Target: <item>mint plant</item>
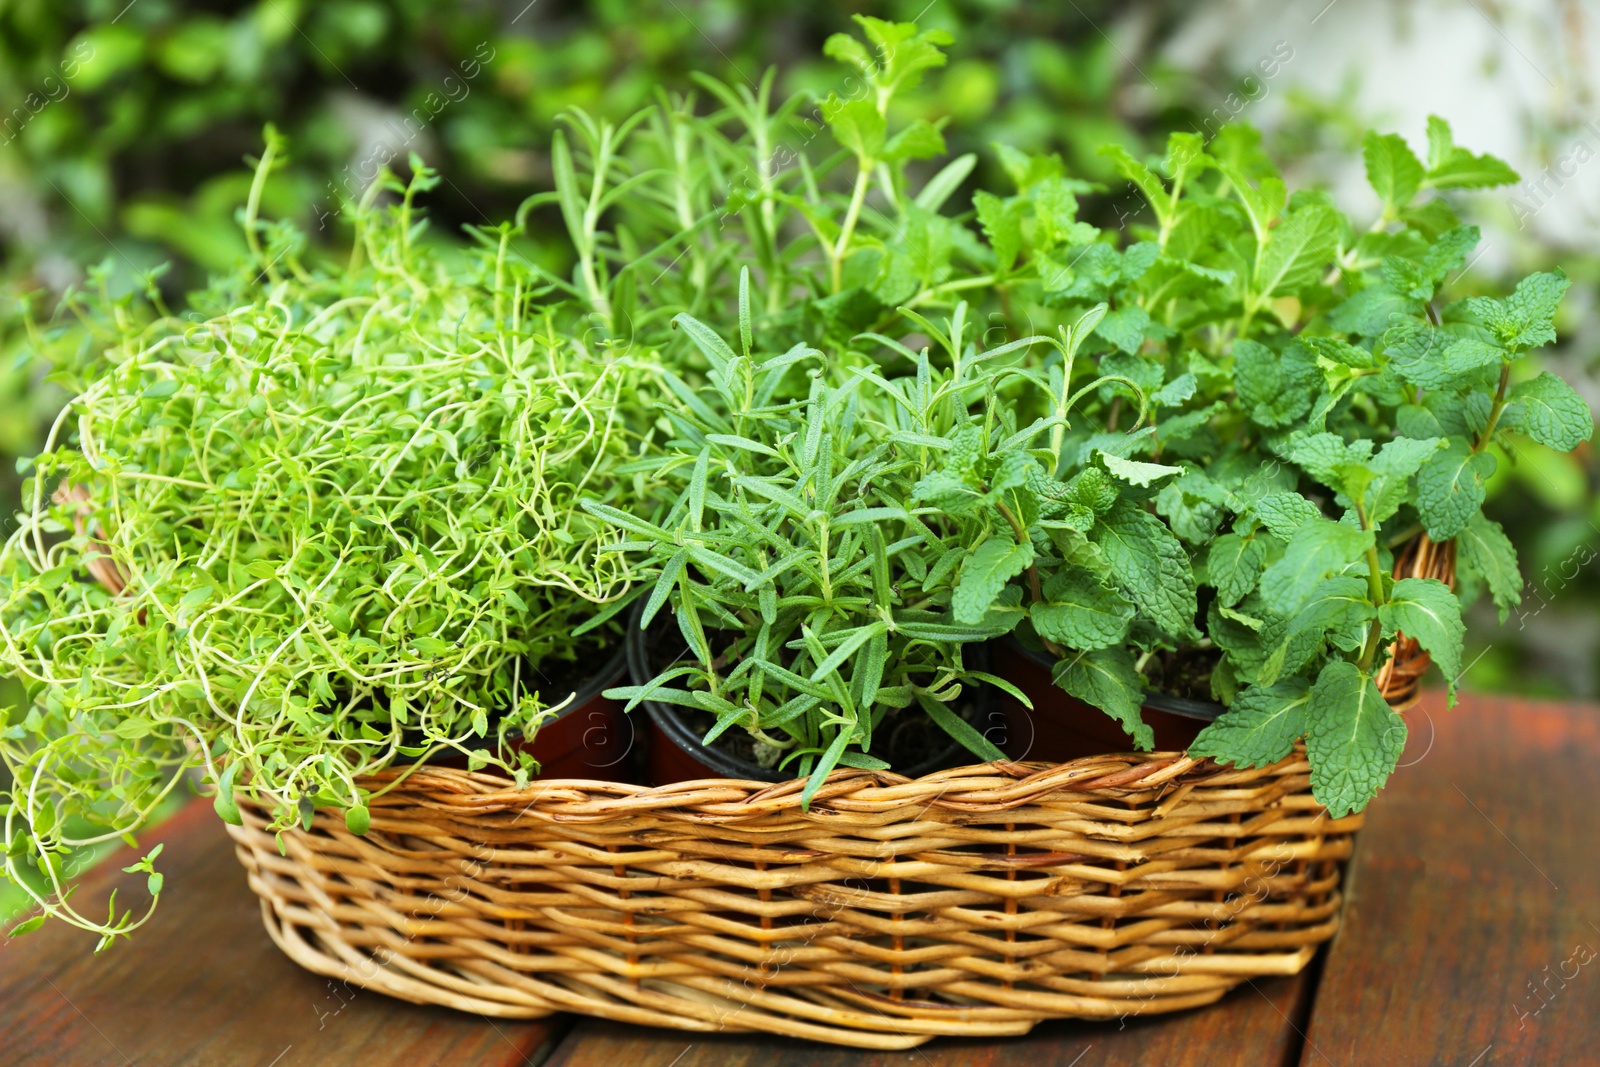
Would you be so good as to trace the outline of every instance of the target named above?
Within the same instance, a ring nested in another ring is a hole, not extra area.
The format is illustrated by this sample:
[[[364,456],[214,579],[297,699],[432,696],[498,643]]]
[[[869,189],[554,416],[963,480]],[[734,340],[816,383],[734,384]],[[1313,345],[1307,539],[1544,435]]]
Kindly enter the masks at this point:
[[[1151,424],[1113,439],[1084,429],[1067,434],[1059,459],[1067,470],[1116,472],[1109,456],[1141,465],[1135,484],[1123,486],[1085,534],[1121,595],[1138,609],[1125,646],[1104,652],[1067,641],[1056,683],[1126,722],[1146,682],[1138,669],[1166,656],[1207,662],[1210,693],[1230,707],[1189,751],[1249,767],[1274,762],[1305,738],[1316,796],[1337,816],[1363,808],[1393,769],[1406,736],[1404,722],[1383,700],[1373,679],[1399,632],[1416,640],[1440,664],[1453,700],[1463,632],[1459,597],[1441,581],[1393,575],[1394,551],[1419,535],[1456,542],[1461,575],[1469,586],[1486,586],[1504,616],[1518,599],[1517,556],[1497,523],[1482,514],[1487,477],[1516,454],[1519,438],[1564,451],[1590,438],[1593,419],[1582,399],[1558,377],[1523,370],[1526,354],[1555,340],[1554,317],[1568,281],[1558,273],[1532,275],[1507,298],[1440,296],[1479,238],[1432,189],[1486,186],[1515,178],[1504,164],[1454,146],[1447,124],[1434,118],[1426,165],[1396,136],[1369,135],[1363,154],[1382,211],[1363,232],[1316,190],[1289,194],[1252,130],[1231,126],[1207,146],[1191,135],[1174,135],[1165,158],[1151,165],[1113,147],[1111,157],[1147,200],[1152,218],[1123,249],[1082,230],[1071,262],[1056,247],[1061,221],[1042,225],[1036,176],[1024,174],[1016,194],[996,201],[984,229],[1013,298],[1069,316],[1092,300],[1111,305],[1095,327],[1097,373],[1113,371],[1139,384],[1151,398]],[[1184,552],[1158,536],[1128,532],[1158,519]],[[1118,665],[1087,682],[1082,675],[1095,655]],[[1035,636],[1057,643],[1049,630],[1030,620]],[[1114,426],[1117,400],[1101,408]]]

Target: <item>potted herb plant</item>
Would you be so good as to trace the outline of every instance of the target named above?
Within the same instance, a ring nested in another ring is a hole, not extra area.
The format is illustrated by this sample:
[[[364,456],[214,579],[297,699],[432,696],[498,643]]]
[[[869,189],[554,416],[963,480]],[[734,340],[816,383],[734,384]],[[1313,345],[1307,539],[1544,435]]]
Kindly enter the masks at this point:
[[[766,354],[753,346],[748,273],[741,277],[738,348],[686,313],[675,320],[710,365],[705,386],[694,391],[665,368],[659,372],[678,402],[667,407],[670,502],[663,515],[648,519],[590,500],[584,508],[615,526],[656,577],[628,638],[634,684],[609,694],[646,708],[657,730],[650,763],[657,783],[714,774],[751,779],[805,778],[807,802],[836,767],[900,770],[913,775],[965,760],[1003,758],[983,732],[992,728],[982,686],[1010,687],[985,671],[984,642],[1009,630],[1009,620],[953,618],[950,601],[967,547],[966,528],[916,500],[918,484],[932,469],[951,429],[962,426],[961,445],[975,452],[978,427],[969,423],[970,396],[983,388],[981,360],[936,371],[925,352],[917,356],[917,383],[886,380],[859,365],[835,366],[815,347]]]
[[[218,786],[217,810],[236,823],[241,799],[267,805],[278,829],[309,823],[317,806],[336,806],[357,833],[368,824],[371,770],[416,761],[498,769],[511,776],[628,777],[629,724],[598,691],[622,675],[620,624],[607,618],[633,578],[625,561],[605,549],[606,529],[574,505],[578,498],[621,503],[633,487],[614,472],[635,445],[629,405],[639,399],[626,362],[589,353],[555,330],[551,317],[529,301],[530,279],[506,253],[513,232],[486,233],[482,250],[455,254],[428,244],[412,200],[437,179],[418,164],[408,186],[386,180],[361,208],[352,261],[329,270],[301,265],[294,233],[246,218],[246,234],[260,251],[246,272],[196,296],[182,318],[149,301],[102,296],[89,306],[103,344],[28,475],[31,511],[6,546],[0,583],[5,659],[37,699],[0,742],[16,780],[7,809],[8,872],[52,913],[113,936],[142,922],[125,911],[102,923],[74,911],[61,871],[71,853],[130,831],[197,766]],[[279,146],[271,139],[255,179],[259,190]]]
[[[1175,709],[1191,719],[1188,752],[1247,767],[1280,761],[1304,737],[1316,796],[1336,815],[1363,809],[1393,769],[1406,737],[1405,723],[1385,699],[1408,696],[1431,655],[1453,695],[1461,668],[1461,595],[1449,584],[1458,568],[1467,594],[1486,588],[1503,615],[1519,600],[1516,554],[1497,523],[1482,514],[1486,479],[1527,444],[1566,451],[1589,439],[1594,421],[1586,403],[1559,377],[1526,369],[1528,353],[1555,340],[1555,315],[1568,281],[1558,273],[1530,275],[1506,298],[1441,294],[1479,239],[1435,190],[1484,187],[1516,179],[1502,162],[1455,146],[1448,125],[1432,118],[1426,164],[1396,135],[1368,135],[1363,155],[1381,213],[1360,230],[1319,191],[1289,194],[1251,129],[1231,126],[1207,146],[1191,134],[1174,135],[1159,171],[1116,148],[1110,154],[1148,201],[1153,219],[1123,246],[1085,228],[1062,249],[1029,242],[1060,199],[1057,176],[1024,177],[1016,194],[979,203],[979,216],[1016,303],[1095,318],[1084,366],[1134,382],[1148,402],[1148,423],[1116,433],[1121,399],[1102,389],[1105,429],[1075,427],[1054,457],[1076,490],[1076,524],[1055,526],[1024,582],[1020,554],[1005,568],[1036,604],[1020,635],[1053,664],[1054,685],[1120,721],[1141,748],[1153,741],[1139,714],[1152,689],[1218,706]],[[1079,714],[1035,691],[1039,729]]]

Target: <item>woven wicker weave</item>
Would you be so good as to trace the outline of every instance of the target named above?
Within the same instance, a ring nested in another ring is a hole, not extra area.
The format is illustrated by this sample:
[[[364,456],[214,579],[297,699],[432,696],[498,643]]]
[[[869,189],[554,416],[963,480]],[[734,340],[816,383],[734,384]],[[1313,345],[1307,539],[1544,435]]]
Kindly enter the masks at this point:
[[[908,1048],[939,1034],[1014,1035],[1050,1017],[1109,1018],[1205,1005],[1251,976],[1296,974],[1337,926],[1339,862],[1349,856],[1360,815],[1331,821],[1311,797],[1303,753],[1262,770],[1229,770],[1172,753],[1105,756],[1057,766],[992,764],[947,771],[911,781],[889,773],[838,771],[802,812],[799,783],[703,781],[656,788],[551,780],[520,791],[495,776],[423,768],[371,803],[371,830],[357,838],[335,812],[318,812],[310,832],[285,831],[282,855],[261,811],[247,808],[243,827],[230,827],[273,939],[306,969],[406,999],[508,1017],[565,1011],[690,1030],[762,1031],[872,1048]]]

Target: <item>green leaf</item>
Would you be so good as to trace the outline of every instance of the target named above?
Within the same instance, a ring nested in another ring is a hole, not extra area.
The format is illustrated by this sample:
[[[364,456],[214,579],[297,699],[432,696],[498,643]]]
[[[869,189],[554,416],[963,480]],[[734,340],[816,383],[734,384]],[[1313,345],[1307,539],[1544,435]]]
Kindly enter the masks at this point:
[[[1461,655],[1465,629],[1460,617],[1460,604],[1455,593],[1441,581],[1431,578],[1405,578],[1396,582],[1387,602],[1379,608],[1380,617],[1386,630],[1402,632],[1415,640],[1428,652],[1444,674],[1452,705],[1457,680],[1461,670]]]
[[[695,345],[706,357],[717,374],[726,374],[730,364],[737,358],[730,346],[710,327],[686,313],[681,313],[672,318],[673,327],[682,329]]]
[[[1118,721],[1134,740],[1136,748],[1147,751],[1153,748],[1153,731],[1142,721],[1143,680],[1134,668],[1130,653],[1125,648],[1108,648],[1083,652],[1058,661],[1053,670],[1054,684],[1073,696],[1104,711]]]
[[[1145,487],[1162,478],[1172,475],[1184,473],[1185,468],[1124,459],[1101,450],[1097,450],[1108,472],[1133,485]]]
[[[1258,538],[1229,533],[1214,539],[1211,543],[1206,562],[1206,573],[1209,583],[1216,589],[1219,601],[1228,608],[1236,605],[1256,587],[1265,564],[1266,544]]]
[[[1094,650],[1122,643],[1135,612],[1134,605],[1091,573],[1080,568],[1066,568],[1053,575],[1043,588],[1044,601],[1030,606],[1029,616],[1038,634],[1047,640],[1074,650]]]
[[[865,35],[876,47],[878,62],[864,70],[877,86],[890,91],[915,89],[924,71],[945,65],[947,58],[940,46],[948,46],[954,40],[946,30],[938,29],[920,31],[915,22],[891,22],[858,13],[852,17],[862,28]]]
[[[1429,537],[1436,541],[1444,541],[1454,537],[1481,508],[1486,495],[1485,481],[1494,470],[1495,460],[1487,453],[1476,453],[1461,439],[1452,439],[1447,448],[1436,453],[1418,472],[1416,506]]]
[[[1273,229],[1270,239],[1259,254],[1255,279],[1255,293],[1262,297],[1294,294],[1318,282],[1337,251],[1341,228],[1340,216],[1324,204],[1311,203],[1290,211],[1280,224]]]
[[[21,937],[38,930],[43,926],[49,915],[43,914],[38,914],[17,924],[8,931],[7,936],[12,938]]]
[[[945,154],[946,150],[945,142],[938,128],[925,120],[918,119],[912,122],[888,140],[881,154],[882,160],[890,162],[914,159],[918,160],[929,159]]]
[[[1568,452],[1591,438],[1594,428],[1594,417],[1588,406],[1570,385],[1547,370],[1530,381],[1520,383],[1511,390],[1511,400],[1504,417],[1507,426],[1558,452]]]
[[[1125,593],[1151,621],[1172,637],[1185,639],[1194,635],[1197,598],[1193,572],[1185,549],[1165,523],[1130,501],[1120,500],[1097,521],[1091,534]]]
[[[821,106],[822,116],[839,144],[861,159],[878,159],[885,147],[886,121],[870,98],[846,100],[831,92]]]
[[[1290,538],[1282,556],[1264,571],[1260,584],[1261,593],[1273,611],[1290,617],[1297,613],[1319,584],[1331,574],[1341,570],[1359,558],[1373,543],[1373,532],[1321,518],[1300,527]]]
[[[1369,599],[1367,581],[1353,575],[1337,575],[1323,581],[1315,587],[1305,603],[1286,624],[1273,627],[1270,634],[1263,633],[1263,646],[1269,650],[1269,655],[1257,673],[1257,683],[1268,686],[1277,681],[1285,669],[1298,669],[1302,658],[1311,654],[1328,638],[1346,648],[1358,647],[1363,635],[1358,629],[1378,615]]]
[[[1465,308],[1497,337],[1499,341],[1514,352],[1522,352],[1555,342],[1557,336],[1554,326],[1554,318],[1562,298],[1570,283],[1562,272],[1531,274],[1520,282],[1511,296],[1503,300],[1491,297],[1473,297],[1463,301]]]
[[[976,153],[967,153],[954,159],[929,180],[915,198],[915,203],[926,211],[936,212],[961,185],[975,167],[978,159]]]
[[[993,250],[999,271],[1003,274],[1009,272],[1015,264],[1023,246],[1022,221],[1026,212],[1027,203],[1017,198],[1002,199],[984,190],[973,195],[973,203],[979,223]]]
[[[345,820],[346,827],[353,835],[364,836],[370,828],[370,814],[368,808],[363,805],[357,805],[346,809]]]
[[[1386,703],[1371,676],[1347,661],[1337,660],[1325,666],[1311,690],[1306,746],[1311,766],[1311,782],[1314,796],[1335,819],[1364,809],[1391,774],[1405,745],[1406,727],[1402,718]]]
[[[1517,183],[1520,179],[1518,173],[1507,164],[1492,155],[1476,155],[1455,145],[1449,124],[1437,116],[1430,116],[1428,122],[1429,156],[1425,184],[1434,188],[1483,188]]]
[[[1264,246],[1269,242],[1273,224],[1278,218],[1287,200],[1287,189],[1281,177],[1274,175],[1263,176],[1258,183],[1252,183],[1236,161],[1219,157],[1218,167],[1239,197],[1250,220],[1258,245]]]
[[[1173,198],[1163,182],[1148,166],[1138,160],[1121,144],[1102,144],[1098,149],[1098,154],[1109,159],[1119,174],[1137,186],[1160,219],[1166,219],[1173,212]]]
[[[1476,577],[1487,586],[1499,613],[1499,622],[1504,623],[1512,609],[1520,604],[1523,581],[1516,552],[1499,523],[1477,512],[1456,536],[1459,569],[1465,577]]]
[[[1006,535],[997,535],[985,541],[963,562],[959,580],[950,600],[956,622],[972,625],[982,622],[1007,582],[1028,567],[1033,561],[1032,543],[1018,543]]]
[[[1005,754],[964,719],[957,715],[941,702],[919,692],[917,698],[920,705],[932,720],[951,737],[962,744],[968,751],[985,761],[1005,760]]]
[[[1520,281],[1507,301],[1508,308],[1519,324],[1520,330],[1512,343],[1530,349],[1553,343],[1557,339],[1554,322],[1560,304],[1571,282],[1559,269],[1553,272],[1540,272],[1529,275]]]
[[[1380,134],[1368,131],[1363,142],[1363,152],[1368,180],[1384,206],[1386,215],[1392,218],[1411,202],[1419,189],[1424,177],[1424,168],[1403,138],[1396,134]]]
[[[1409,496],[1411,479],[1423,465],[1448,444],[1443,436],[1419,438],[1401,437],[1390,441],[1381,448],[1371,463],[1372,478],[1365,491],[1367,518],[1375,527],[1394,515]]]
[[[1240,401],[1250,411],[1252,419],[1260,425],[1273,428],[1287,425],[1302,417],[1311,406],[1312,391],[1319,384],[1314,366],[1303,349],[1293,346],[1282,355],[1253,340],[1241,339],[1233,345],[1234,360],[1233,377]]]
[[[1239,693],[1228,710],[1201,731],[1187,751],[1191,757],[1208,757],[1240,767],[1262,767],[1271,765],[1291,754],[1296,741],[1306,734],[1311,696],[1311,685],[1302,678],[1290,678],[1269,686],[1253,686]]]
[[[816,792],[824,783],[827,777],[836,767],[845,749],[853,737],[853,730],[840,728],[812,771],[802,792],[801,801],[802,810],[809,810],[810,803]]]
[[[233,789],[233,783],[239,764],[235,762],[227,765],[221,773],[214,802],[214,808],[219,817],[228,825],[243,826],[242,816],[235,799]]]
[[[1347,442],[1338,435],[1326,432],[1309,434],[1301,432],[1292,435],[1287,451],[1288,457],[1321,483],[1339,490],[1352,499],[1358,499],[1371,476],[1370,466],[1372,441],[1362,438]]]
[[[1398,374],[1412,384],[1428,389],[1444,389],[1472,380],[1491,368],[1497,368],[1509,355],[1504,349],[1473,337],[1455,335],[1413,320],[1396,324],[1384,333],[1382,340],[1385,354]]]

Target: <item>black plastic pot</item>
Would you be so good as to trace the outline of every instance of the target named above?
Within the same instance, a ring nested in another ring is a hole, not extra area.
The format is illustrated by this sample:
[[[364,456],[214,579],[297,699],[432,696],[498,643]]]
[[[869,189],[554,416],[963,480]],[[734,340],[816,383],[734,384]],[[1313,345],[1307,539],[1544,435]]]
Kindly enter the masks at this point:
[[[794,775],[765,767],[730,753],[701,743],[701,736],[672,705],[646,699],[642,704],[650,725],[645,764],[645,779],[649,785],[662,785],[705,778],[725,778],[774,782],[791,780]],[[660,671],[650,664],[646,631],[639,626],[643,609],[642,600],[632,612],[624,644],[631,683],[644,686]],[[961,744],[953,739],[934,756],[910,765],[891,769],[912,778],[977,761]],[[994,688],[971,687],[977,701],[976,713],[970,721],[981,734],[1003,733],[1005,728]],[[982,647],[974,649],[977,669],[987,670],[988,650]],[[929,721],[929,729],[939,729]]]
[[[996,643],[995,662],[996,672],[1027,695],[1034,705],[1031,711],[1007,693],[1001,698],[1006,736],[995,741],[1013,760],[1033,760],[1057,763],[1088,756],[1129,750],[1133,743],[1119,723],[1099,709],[1068,694],[1052,683],[1054,659],[1042,650],[1028,649],[1013,636]],[[1177,697],[1146,690],[1142,719],[1153,729],[1156,751],[1185,751],[1200,731],[1227,709],[1220,704]]]

